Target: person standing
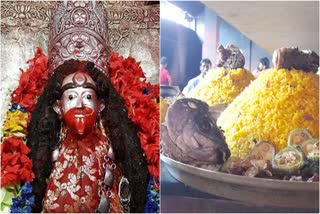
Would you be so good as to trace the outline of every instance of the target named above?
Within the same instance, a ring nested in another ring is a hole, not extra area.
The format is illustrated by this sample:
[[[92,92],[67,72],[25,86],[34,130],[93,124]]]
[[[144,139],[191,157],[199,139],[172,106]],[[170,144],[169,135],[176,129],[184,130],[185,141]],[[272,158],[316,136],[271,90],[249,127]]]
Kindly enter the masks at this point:
[[[258,67],[257,68],[253,73],[253,74],[255,77],[256,78],[260,75],[261,71],[268,69],[270,66],[270,62],[268,58],[266,57],[262,58],[259,61]]]
[[[200,74],[194,78],[190,80],[181,93],[187,97],[189,96],[191,91],[195,88],[202,79],[204,79],[208,71],[209,70],[210,70],[212,65],[211,61],[207,58],[200,60]]]
[[[160,62],[161,66],[160,64],[160,84],[163,85],[172,85],[172,79],[170,74],[168,70],[167,69],[168,61],[166,57],[161,57]]]

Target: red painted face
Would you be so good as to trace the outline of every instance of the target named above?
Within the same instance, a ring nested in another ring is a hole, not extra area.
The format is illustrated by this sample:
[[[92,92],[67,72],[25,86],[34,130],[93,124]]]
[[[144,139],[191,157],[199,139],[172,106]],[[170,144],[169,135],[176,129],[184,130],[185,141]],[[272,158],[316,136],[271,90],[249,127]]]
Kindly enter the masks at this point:
[[[99,113],[103,108],[97,98],[95,90],[95,84],[91,77],[87,74],[81,71],[78,71],[74,73],[69,75],[63,80],[62,87],[63,93],[61,99],[57,101],[58,105],[54,108],[74,136],[79,137],[84,137],[92,132],[96,120]]]
[[[64,120],[66,124],[69,129],[74,135],[79,137],[89,135],[87,134],[91,133],[96,120],[97,114],[91,108],[87,107],[82,107],[84,108],[72,108],[67,111],[64,115]]]

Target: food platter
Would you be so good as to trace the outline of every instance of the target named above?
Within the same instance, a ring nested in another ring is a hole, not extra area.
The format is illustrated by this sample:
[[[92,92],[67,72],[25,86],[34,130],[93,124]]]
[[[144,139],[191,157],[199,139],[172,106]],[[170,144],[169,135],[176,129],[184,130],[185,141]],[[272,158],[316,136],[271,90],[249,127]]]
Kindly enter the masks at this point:
[[[226,198],[243,202],[253,203],[257,205],[299,208],[319,208],[319,183],[302,182],[278,180],[273,179],[255,178],[222,173],[199,168],[176,161],[161,154],[161,159],[167,166],[169,172],[173,177],[186,185],[206,193]]]

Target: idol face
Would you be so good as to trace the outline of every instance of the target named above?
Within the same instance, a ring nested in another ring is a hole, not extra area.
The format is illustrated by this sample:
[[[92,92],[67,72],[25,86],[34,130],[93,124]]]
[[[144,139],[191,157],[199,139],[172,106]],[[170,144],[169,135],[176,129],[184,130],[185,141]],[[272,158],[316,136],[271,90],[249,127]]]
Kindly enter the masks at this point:
[[[63,80],[61,89],[63,92],[60,100],[57,100],[56,106],[54,106],[55,111],[59,114],[59,116],[65,123],[73,135],[77,137],[84,137],[91,133],[93,130],[94,125],[101,110],[103,110],[104,106],[97,98],[97,95],[95,90],[96,86],[94,82],[90,76],[84,72],[78,71],[69,75]]]
[[[62,109],[62,113],[64,114],[68,112],[69,110],[74,108],[79,109],[85,108],[92,109],[92,112],[97,112],[98,110],[98,102],[96,93],[93,89],[89,88],[77,87],[75,88],[67,89],[67,90],[63,92],[61,99]]]
[[[79,136],[85,136],[92,132],[93,127],[97,118],[97,103],[98,103],[96,94],[93,89],[87,89],[82,87],[78,87],[73,89],[69,89],[64,92],[61,99],[61,105],[62,113],[64,121],[74,135]]]

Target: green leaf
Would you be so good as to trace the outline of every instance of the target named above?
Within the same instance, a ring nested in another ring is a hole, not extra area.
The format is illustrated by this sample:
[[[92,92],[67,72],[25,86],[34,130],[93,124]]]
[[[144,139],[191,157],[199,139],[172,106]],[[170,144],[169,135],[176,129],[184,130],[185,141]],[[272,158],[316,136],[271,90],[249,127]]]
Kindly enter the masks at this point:
[[[10,186],[6,187],[1,187],[0,205],[0,209],[1,211],[5,211],[12,206],[12,198],[15,198],[17,196],[17,192],[15,191],[15,187],[13,186]]]

